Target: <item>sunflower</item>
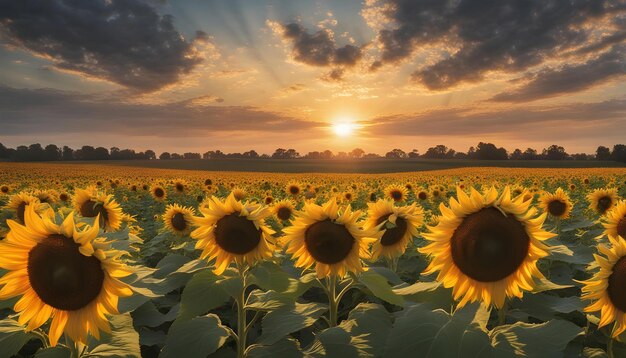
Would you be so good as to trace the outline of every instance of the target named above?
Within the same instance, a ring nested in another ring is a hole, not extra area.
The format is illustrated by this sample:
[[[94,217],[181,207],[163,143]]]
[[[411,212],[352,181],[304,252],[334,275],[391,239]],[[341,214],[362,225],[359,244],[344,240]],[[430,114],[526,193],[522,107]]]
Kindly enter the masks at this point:
[[[265,224],[265,218],[271,215],[270,208],[254,203],[247,202],[243,203],[236,199],[233,191],[224,202],[215,197],[208,200],[206,205],[200,208],[203,217],[194,217],[197,228],[191,233],[191,237],[198,240],[194,248],[202,250],[201,259],[215,260],[215,273],[220,276],[233,260],[240,264],[244,262],[249,264],[272,257],[274,244],[271,237],[275,232]]]
[[[234,198],[239,201],[243,200],[246,196],[247,195],[246,191],[240,188],[236,188],[236,187],[232,190],[231,194],[234,195]]]
[[[422,190],[419,191],[416,196],[419,200],[424,201],[428,199],[429,195],[429,193],[427,191],[422,189]]]
[[[7,185],[3,185],[1,186],[0,187],[0,193],[5,194],[9,193],[10,189]]]
[[[109,242],[97,237],[99,230],[98,221],[79,232],[75,225],[73,213],[69,214],[59,226],[54,220],[55,213],[50,209],[40,217],[36,212],[34,206],[30,205],[25,210],[25,226],[11,220],[7,220],[10,230],[5,240],[0,243],[0,267],[9,271],[0,280],[0,301],[20,296],[13,309],[19,314],[18,322],[26,327],[28,331],[38,328],[51,318],[49,337],[52,346],[56,345],[60,336],[65,332],[75,341],[86,344],[89,333],[98,340],[101,331],[111,332],[106,315],[118,314],[117,304],[119,297],[129,296],[133,293],[130,288],[118,279],[132,274],[130,269],[119,261],[123,253],[111,248]]]
[[[167,195],[165,190],[162,186],[158,185],[154,185],[156,186],[151,187],[150,191],[153,198],[159,201],[163,201],[166,199]]]
[[[86,189],[77,189],[74,194],[73,201],[74,210],[83,217],[90,218],[99,217],[99,225],[107,231],[117,231],[121,226],[121,222],[122,210],[120,206],[115,200],[112,195],[108,195],[97,191],[95,187],[89,187]]]
[[[626,200],[621,200],[608,212],[603,223],[603,225],[605,228],[604,234],[611,236],[621,236],[622,238],[626,238]]]
[[[364,224],[364,229],[380,229],[383,233],[381,239],[374,244],[372,248],[372,259],[375,260],[382,256],[388,258],[392,258],[403,254],[411,238],[418,235],[418,228],[423,224],[423,210],[415,204],[408,206],[397,207],[391,199],[381,200],[374,203],[369,203],[368,206],[367,220]]]
[[[181,180],[176,180],[174,183],[174,187],[177,193],[184,193],[186,189],[187,185],[185,181]]]
[[[184,207],[177,204],[167,205],[165,212],[162,217],[166,228],[171,232],[182,236],[186,235],[190,233],[192,228],[193,219],[195,212],[193,208]]]
[[[600,311],[601,315],[599,323],[599,328],[603,327],[615,321],[612,332],[612,337],[616,337],[626,330],[626,284],[626,241],[622,238],[615,236],[609,236],[609,240],[611,244],[610,248],[603,244],[598,245],[598,250],[605,256],[594,255],[595,260],[600,269],[589,279],[585,281],[580,281],[585,285],[581,288],[582,292],[581,299],[586,300],[591,300],[592,302],[589,306],[585,307],[584,312],[595,312]]]
[[[406,199],[408,195],[408,191],[405,186],[393,185],[388,185],[384,190],[385,197],[392,199],[396,202],[400,202],[406,200]]]
[[[12,195],[9,199],[8,203],[6,204],[6,208],[15,213],[15,217],[17,218],[19,222],[24,222],[24,216],[25,208],[31,204],[36,204],[37,207],[40,203],[39,199],[32,195],[26,192],[20,192],[20,193]]]
[[[608,189],[596,189],[591,193],[587,195],[587,198],[590,203],[589,208],[600,215],[604,215],[611,209],[618,199],[617,189],[613,188]]]
[[[333,275],[341,277],[345,276],[347,272],[361,272],[365,270],[360,259],[370,258],[368,247],[380,237],[382,233],[375,229],[362,229],[357,221],[361,215],[361,211],[352,211],[349,205],[340,208],[335,199],[331,199],[321,206],[313,203],[305,203],[302,211],[298,213],[293,225],[283,230],[285,234],[283,241],[288,244],[287,253],[292,254],[292,259],[296,260],[295,266],[305,268],[316,265],[317,278],[321,278]]]
[[[295,210],[295,205],[291,200],[285,199],[275,203],[272,208],[273,214],[281,221],[288,221],[292,216]]]
[[[541,197],[539,203],[539,207],[553,217],[560,219],[567,219],[572,211],[573,205],[570,198],[568,194],[564,192],[561,188],[558,188],[554,194],[546,192]]]
[[[294,182],[291,182],[287,184],[285,190],[287,194],[294,196],[296,196],[301,193],[302,190],[299,184]]]
[[[472,188],[469,196],[461,189],[457,187],[457,199],[451,198],[449,206],[440,205],[441,215],[436,226],[428,226],[430,232],[422,235],[432,243],[418,250],[422,253],[431,256],[432,260],[423,274],[429,274],[439,271],[437,279],[447,288],[453,287],[454,300],[460,299],[459,306],[482,299],[487,305],[493,304],[498,308],[502,307],[506,297],[522,297],[522,290],[532,290],[534,286],[534,277],[543,278],[536,264],[538,259],[547,256],[549,248],[542,242],[556,235],[542,229],[547,213],[535,217],[537,210],[529,207],[530,201],[524,201],[521,195],[512,200],[508,185],[499,197],[497,190],[493,187],[482,194]]]
[[[50,205],[57,203],[59,199],[59,195],[57,191],[52,189],[48,189],[50,190],[38,190],[33,193],[33,196],[37,197],[41,203],[46,203]]]

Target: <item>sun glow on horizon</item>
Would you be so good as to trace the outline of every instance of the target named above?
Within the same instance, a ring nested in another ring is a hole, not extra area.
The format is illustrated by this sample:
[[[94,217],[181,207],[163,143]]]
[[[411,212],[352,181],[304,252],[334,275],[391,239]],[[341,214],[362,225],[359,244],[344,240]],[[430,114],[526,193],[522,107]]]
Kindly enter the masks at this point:
[[[356,129],[356,125],[352,122],[344,121],[345,122],[334,123],[332,126],[332,130],[337,136],[345,138],[353,135]]]

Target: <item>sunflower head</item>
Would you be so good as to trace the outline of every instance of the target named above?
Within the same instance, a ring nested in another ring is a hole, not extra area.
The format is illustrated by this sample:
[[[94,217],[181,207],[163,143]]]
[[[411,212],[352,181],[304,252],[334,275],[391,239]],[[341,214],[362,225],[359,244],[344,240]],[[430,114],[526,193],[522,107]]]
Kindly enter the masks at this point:
[[[26,192],[22,192],[13,195],[9,198],[9,202],[6,204],[6,208],[15,213],[15,216],[19,222],[24,223],[24,215],[26,207],[30,205],[39,206],[40,202],[38,198]]]
[[[150,189],[152,197],[158,201],[162,201],[166,199],[167,195],[165,189],[161,186],[159,185],[155,185],[157,186],[154,186]]]
[[[100,330],[110,332],[107,315],[118,314],[117,306],[118,298],[131,295],[131,289],[119,279],[133,272],[119,260],[123,253],[111,248],[110,243],[98,237],[99,229],[97,220],[93,226],[85,226],[81,231],[75,226],[73,213],[69,214],[60,225],[56,223],[54,212],[50,209],[39,216],[33,206],[27,206],[24,225],[8,220],[10,230],[5,240],[0,243],[0,250],[6,255],[0,256],[0,267],[9,271],[0,280],[0,300],[21,296],[13,308],[19,315],[18,322],[27,326],[27,330],[37,329],[52,317],[49,334],[50,342],[54,346],[64,331],[75,341],[86,343],[89,334],[99,339]]]
[[[540,199],[539,206],[546,212],[551,216],[560,219],[564,219],[568,218],[572,210],[573,206],[571,199],[570,200],[569,195],[560,188],[559,188],[553,193],[544,193]]]
[[[296,196],[300,194],[302,190],[301,186],[297,183],[293,182],[289,183],[288,183],[285,188],[285,192],[289,195],[294,196]]]
[[[418,250],[432,257],[432,261],[424,273],[440,272],[437,279],[447,287],[453,287],[454,300],[460,299],[460,307],[466,303],[481,300],[488,305],[493,304],[497,307],[502,307],[506,297],[522,297],[522,290],[532,290],[534,283],[534,277],[543,277],[536,265],[538,259],[548,255],[549,248],[542,242],[556,235],[541,229],[547,214],[536,217],[537,210],[529,207],[530,201],[524,201],[521,195],[511,200],[510,188],[506,186],[500,195],[494,187],[482,194],[472,188],[469,197],[461,188],[457,189],[457,199],[451,198],[449,206],[440,205],[441,215],[436,226],[428,228],[430,232],[422,235],[432,243]]]
[[[422,201],[424,201],[428,199],[429,195],[427,191],[425,190],[420,190],[417,195],[417,198]]]
[[[380,230],[382,234],[380,240],[375,243],[372,248],[372,259],[375,260],[381,256],[388,258],[402,255],[405,251],[408,244],[412,237],[418,236],[418,229],[423,223],[423,210],[414,204],[407,206],[398,207],[394,205],[394,201],[390,199],[387,199],[368,204],[368,208],[367,219],[364,225],[364,229],[371,229]]]
[[[591,278],[585,281],[580,281],[585,285],[581,288],[582,292],[581,299],[588,300],[592,302],[583,310],[586,312],[602,312],[598,326],[603,327],[611,323],[615,322],[612,332],[612,337],[617,337],[626,330],[626,240],[618,236],[609,236],[610,247],[603,244],[598,246],[598,251],[604,256],[598,255],[594,255],[595,261],[600,268]]]
[[[295,210],[295,204],[290,200],[286,199],[278,202],[272,207],[272,211],[276,218],[277,218],[281,221],[288,221],[292,216]]]
[[[177,193],[184,193],[186,189],[187,185],[185,181],[181,180],[176,180],[174,183],[174,188]]]
[[[100,192],[94,187],[90,187],[86,189],[77,189],[74,194],[73,199],[74,210],[83,217],[88,218],[98,218],[100,226],[107,231],[115,231],[121,228],[121,224],[122,210],[120,206],[115,200],[112,195],[108,195]]]
[[[246,191],[240,188],[238,188],[234,187],[231,193],[234,197],[235,199],[239,201],[243,200],[246,196]]]
[[[604,234],[610,236],[621,236],[622,238],[626,238],[626,200],[621,200],[609,211],[603,221],[603,225],[605,228]]]
[[[167,205],[165,212],[162,217],[166,228],[171,232],[178,235],[186,235],[190,233],[192,229],[193,219],[195,213],[193,208],[184,207],[177,204]]]
[[[9,193],[10,189],[9,186],[5,185],[1,185],[3,186],[0,186],[0,193],[5,194]]]
[[[191,233],[191,237],[197,240],[195,247],[202,250],[201,257],[210,261],[215,259],[215,273],[219,275],[228,267],[231,262],[235,261],[239,264],[252,264],[257,261],[272,257],[274,244],[272,238],[274,231],[265,224],[265,218],[271,214],[270,208],[254,203],[247,202],[243,203],[235,198],[233,192],[224,201],[212,196],[200,210],[203,216],[194,218],[196,229]]]
[[[389,185],[384,189],[385,197],[391,199],[395,202],[400,202],[405,201],[408,195],[408,191],[406,187],[397,185]]]
[[[587,195],[587,198],[590,203],[589,208],[600,215],[604,215],[614,206],[618,199],[617,189],[613,188],[607,189],[596,189],[591,193]]]
[[[365,270],[360,259],[370,258],[369,245],[378,239],[382,233],[375,229],[361,229],[357,220],[362,215],[360,211],[352,211],[349,205],[340,208],[335,200],[331,199],[322,206],[312,203],[305,203],[302,211],[298,213],[293,225],[284,229],[285,235],[283,239],[288,245],[287,251],[296,262],[296,267],[307,268],[315,264],[316,273],[319,278],[330,276],[344,277],[347,272],[361,272]]]

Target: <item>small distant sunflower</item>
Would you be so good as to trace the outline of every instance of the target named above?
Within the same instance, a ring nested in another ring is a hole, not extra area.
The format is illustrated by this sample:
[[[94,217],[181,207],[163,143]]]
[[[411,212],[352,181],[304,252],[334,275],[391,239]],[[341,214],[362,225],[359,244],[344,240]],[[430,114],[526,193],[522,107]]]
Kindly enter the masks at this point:
[[[482,299],[488,305],[494,304],[498,309],[503,306],[506,297],[522,297],[522,290],[532,290],[534,286],[534,278],[544,278],[536,264],[538,259],[548,255],[549,247],[542,242],[556,235],[542,229],[547,213],[535,217],[538,210],[528,207],[530,203],[519,196],[512,200],[508,185],[500,196],[494,187],[482,194],[472,188],[469,197],[462,189],[457,189],[457,199],[450,198],[449,208],[441,203],[437,226],[428,226],[429,232],[422,235],[432,243],[418,250],[422,253],[431,256],[432,260],[424,273],[429,274],[439,271],[437,279],[447,288],[452,287],[454,299],[459,301],[459,306]]]
[[[0,193],[5,194],[9,193],[10,189],[9,186],[5,185],[1,185],[3,186],[0,186]]]
[[[621,236],[622,238],[626,238],[626,200],[621,200],[608,212],[603,223],[603,225],[605,228],[604,234],[610,236]]]
[[[167,206],[162,218],[166,228],[171,232],[180,235],[186,235],[190,233],[192,229],[193,219],[195,212],[193,208],[184,207],[177,204],[173,204]]]
[[[24,222],[24,213],[27,206],[32,204],[39,205],[40,203],[39,199],[32,195],[26,192],[20,192],[20,193],[12,195],[9,199],[8,203],[6,204],[6,208],[15,213],[15,217],[22,223]]]
[[[408,195],[408,191],[405,186],[393,185],[389,185],[384,189],[384,193],[385,197],[391,199],[395,202],[403,202],[401,201],[407,200],[406,199]]]
[[[372,259],[375,260],[382,256],[387,258],[391,258],[402,255],[405,251],[408,244],[412,237],[418,236],[418,229],[423,223],[423,210],[415,204],[399,207],[394,205],[394,202],[390,199],[378,200],[377,202],[368,204],[368,208],[367,219],[364,224],[364,229],[380,229],[383,233],[380,240],[373,244],[372,249]]]
[[[274,198],[270,195],[266,195],[264,199],[264,203],[267,205],[272,204],[274,202]]]
[[[589,208],[600,215],[604,215],[614,206],[618,199],[617,189],[613,188],[608,189],[596,189],[591,193],[587,195],[587,198],[590,203]]]
[[[41,203],[46,203],[50,205],[57,203],[59,199],[59,195],[57,191],[52,189],[48,190],[38,190],[33,193],[33,196],[37,197]]]
[[[626,330],[626,241],[622,238],[614,236],[609,236],[609,240],[611,244],[610,248],[603,244],[598,245],[598,250],[605,256],[594,255],[595,260],[600,269],[589,279],[585,281],[580,281],[585,285],[581,288],[582,292],[581,299],[593,301],[590,305],[584,308],[584,312],[600,312],[600,320],[598,326],[600,328],[609,324],[615,322],[612,331],[612,338],[617,337]]]
[[[73,201],[74,210],[83,217],[90,218],[99,217],[99,226],[108,231],[117,231],[121,226],[122,210],[120,206],[115,200],[113,196],[98,192],[93,186],[86,189],[77,189],[74,194]]]
[[[289,183],[288,183],[285,189],[286,193],[293,196],[296,196],[300,194],[302,190],[301,186],[297,183],[293,182]]]
[[[539,202],[539,206],[543,211],[548,213],[551,216],[560,219],[567,219],[572,211],[573,205],[570,198],[568,194],[564,192],[560,187],[553,194],[547,192],[542,195]]]
[[[419,200],[424,201],[428,199],[429,195],[429,193],[425,190],[422,189],[421,191],[420,189],[416,196]]]
[[[165,190],[162,186],[158,185],[151,187],[150,191],[153,198],[159,201],[163,201],[166,199],[167,195]]]
[[[184,193],[186,189],[187,185],[187,184],[185,181],[181,180],[176,180],[174,183],[174,188],[177,193]]]
[[[287,199],[276,202],[273,206],[272,209],[273,214],[281,221],[288,221],[292,216],[295,210],[295,204],[290,200]]]
[[[352,192],[351,191],[347,191],[343,193],[341,200],[347,202],[351,202],[354,198],[354,196]]]
[[[239,201],[243,200],[246,196],[246,191],[240,188],[234,188],[231,193],[234,197],[235,199]]]
[[[376,192],[370,192],[368,195],[368,199],[370,202],[374,202],[377,201],[378,197]]]
[[[357,221],[361,215],[360,211],[352,211],[349,205],[340,208],[334,199],[330,200],[321,206],[313,203],[305,203],[302,211],[298,213],[293,225],[284,229],[285,235],[282,240],[288,245],[287,253],[291,254],[296,267],[307,268],[315,264],[318,279],[332,275],[342,277],[348,272],[361,272],[365,270],[360,259],[370,258],[368,246],[380,237],[381,233],[374,229],[362,229]]]
[[[70,199],[70,195],[68,193],[62,192],[59,196],[59,200],[64,203],[68,202]]]
[[[9,271],[0,280],[0,301],[20,296],[13,309],[19,313],[18,322],[23,325],[30,331],[38,328],[52,318],[49,333],[50,342],[52,346],[56,345],[60,336],[65,332],[75,341],[86,344],[89,333],[98,340],[101,331],[110,332],[107,315],[118,314],[118,298],[132,295],[132,291],[120,278],[130,275],[133,271],[118,260],[124,253],[111,248],[109,242],[97,237],[99,230],[98,223],[81,231],[76,228],[72,212],[67,216],[60,225],[56,224],[52,210],[40,217],[30,204],[25,211],[25,226],[11,220],[7,220],[10,230],[5,240],[0,243],[0,267]]]
[[[222,201],[215,197],[209,199],[206,206],[199,208],[203,216],[194,218],[197,229],[191,232],[191,237],[198,240],[194,248],[202,250],[201,258],[210,261],[215,259],[215,267],[214,272],[218,275],[222,274],[232,261],[251,264],[255,262],[272,257],[274,244],[271,237],[275,232],[265,224],[265,218],[271,215],[270,208],[254,203],[247,202],[243,203],[235,198],[234,193],[230,193],[226,200]]]

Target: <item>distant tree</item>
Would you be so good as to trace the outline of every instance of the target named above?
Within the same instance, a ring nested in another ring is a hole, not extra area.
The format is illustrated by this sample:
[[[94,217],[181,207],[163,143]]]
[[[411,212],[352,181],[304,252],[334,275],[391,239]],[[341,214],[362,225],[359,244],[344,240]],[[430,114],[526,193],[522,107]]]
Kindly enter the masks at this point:
[[[188,152],[183,154],[183,159],[201,159],[201,157],[200,153],[196,153]]]
[[[259,155],[255,150],[251,150],[243,153],[243,157],[248,158],[258,158],[259,156]]]
[[[302,158],[307,159],[321,159],[321,153],[317,151],[311,151],[313,152],[309,152],[302,157]]]
[[[522,154],[522,159],[525,160],[535,160],[539,159],[538,151],[532,148],[527,148]]]
[[[599,160],[610,160],[611,156],[611,152],[609,148],[604,146],[599,146],[596,151],[596,159]]]
[[[542,151],[542,155],[544,159],[549,160],[562,160],[567,159],[568,155],[565,151],[565,150],[562,146],[554,145],[554,144],[546,148]]]
[[[399,149],[394,149],[391,151],[386,153],[385,156],[386,158],[397,159],[403,159],[408,157],[406,153],[403,150]]]
[[[359,148],[354,148],[349,154],[350,157],[353,158],[357,159],[362,158],[362,157],[365,153],[365,151],[363,149]]]
[[[45,159],[43,160],[52,161],[56,161],[61,160],[61,157],[62,153],[59,147],[53,144],[50,144],[45,147],[44,151],[44,155]]]
[[[337,159],[347,159],[349,156],[347,152],[341,151],[340,152],[339,151],[335,157]]]
[[[431,147],[427,149],[423,156],[424,158],[433,159],[442,159],[451,158],[453,157],[455,152],[444,145],[436,145],[435,147]]]
[[[96,147],[94,151],[94,160],[106,160],[110,159],[109,150],[103,147]]]
[[[323,159],[332,159],[334,155],[333,156],[333,152],[329,150],[326,150],[321,153],[322,160]]]
[[[508,159],[508,155],[506,149],[502,148],[503,147],[497,148],[493,143],[488,143],[480,142],[477,147],[474,155],[476,159],[485,160],[504,160]]]
[[[374,153],[368,153],[363,156],[363,158],[368,159],[380,158],[382,157],[378,154]]]
[[[463,152],[456,152],[454,155],[454,159],[468,159],[468,154]]]
[[[164,152],[160,154],[159,159],[162,160],[170,160],[171,158],[171,154],[168,152]]]
[[[147,150],[146,149],[145,154],[146,159],[151,160],[157,159],[156,158],[156,153],[152,150]]]
[[[420,154],[419,156],[419,151],[417,149],[413,149],[412,151],[408,153],[408,157],[411,158],[419,158]]]
[[[523,157],[523,153],[520,149],[516,149],[510,154],[509,158],[512,160],[521,160]]]
[[[583,153],[577,153],[571,155],[571,158],[578,161],[581,161],[593,159],[593,157],[594,156]]]
[[[64,146],[62,150],[62,160],[67,161],[73,160],[74,158],[74,150],[68,146]]]
[[[275,159],[284,159],[285,157],[286,150],[282,148],[277,148],[272,155],[272,158]]]
[[[624,162],[626,162],[626,145],[622,144],[615,144],[611,153],[611,159],[615,161]]]
[[[183,159],[183,156],[177,153],[171,153],[171,159],[176,160]]]
[[[3,145],[4,144],[0,143],[0,159],[8,159],[9,157],[9,152],[8,148]]]

